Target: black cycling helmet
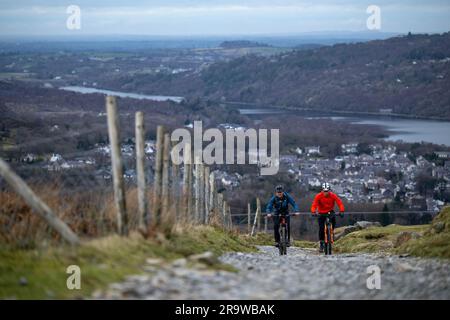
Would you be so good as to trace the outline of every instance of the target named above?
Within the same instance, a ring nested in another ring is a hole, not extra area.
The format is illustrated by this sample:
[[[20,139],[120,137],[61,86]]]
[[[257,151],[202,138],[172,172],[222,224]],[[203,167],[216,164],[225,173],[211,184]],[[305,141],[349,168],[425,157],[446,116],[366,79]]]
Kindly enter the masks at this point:
[[[284,190],[283,186],[281,185],[277,185],[275,188],[275,192],[283,192]]]

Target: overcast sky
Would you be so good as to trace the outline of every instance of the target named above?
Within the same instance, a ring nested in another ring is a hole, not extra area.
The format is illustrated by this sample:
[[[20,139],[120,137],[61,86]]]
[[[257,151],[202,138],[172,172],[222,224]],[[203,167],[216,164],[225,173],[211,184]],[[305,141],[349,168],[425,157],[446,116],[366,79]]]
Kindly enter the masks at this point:
[[[262,34],[294,34],[325,31],[366,31],[366,21],[369,15],[365,12],[369,5],[378,5],[381,9],[381,32],[425,32],[429,33],[450,31],[450,0],[399,0],[395,1],[379,0],[330,0],[318,1],[282,0],[155,0],[53,0],[0,0],[0,35],[61,35],[71,33],[91,35],[129,34],[140,35],[205,35]],[[66,28],[66,21],[68,17],[66,10],[69,5],[78,5],[81,10],[81,30],[71,31]]]

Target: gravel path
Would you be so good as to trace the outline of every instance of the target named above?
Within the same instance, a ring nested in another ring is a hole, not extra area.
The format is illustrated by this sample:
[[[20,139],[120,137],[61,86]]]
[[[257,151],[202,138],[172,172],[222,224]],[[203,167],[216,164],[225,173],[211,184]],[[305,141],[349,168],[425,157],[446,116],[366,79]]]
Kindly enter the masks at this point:
[[[105,292],[97,292],[93,298],[168,299],[450,299],[450,263],[436,260],[393,256],[381,256],[370,254],[345,254],[329,256],[319,255],[316,251],[290,247],[287,256],[279,256],[274,247],[261,246],[259,253],[229,253],[219,257],[221,261],[232,265],[241,271],[237,273],[208,270],[200,264],[188,267],[188,260],[180,259],[169,265],[161,265],[158,261],[148,260],[147,274],[132,276],[122,283],[114,284]],[[368,277],[367,268],[372,265],[378,266],[381,271],[381,289],[368,290],[366,283]]]

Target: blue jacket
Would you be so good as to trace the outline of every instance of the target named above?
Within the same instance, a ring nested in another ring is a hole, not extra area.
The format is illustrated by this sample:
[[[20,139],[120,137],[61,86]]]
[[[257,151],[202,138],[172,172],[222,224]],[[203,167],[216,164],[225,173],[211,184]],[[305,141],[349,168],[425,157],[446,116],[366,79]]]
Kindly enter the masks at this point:
[[[272,197],[269,201],[266,208],[266,214],[271,213],[273,210],[275,215],[285,214],[289,213],[289,205],[290,203],[293,207],[295,212],[297,212],[300,210],[294,200],[288,193],[284,192],[283,197],[281,198],[277,197],[276,195],[272,196]]]

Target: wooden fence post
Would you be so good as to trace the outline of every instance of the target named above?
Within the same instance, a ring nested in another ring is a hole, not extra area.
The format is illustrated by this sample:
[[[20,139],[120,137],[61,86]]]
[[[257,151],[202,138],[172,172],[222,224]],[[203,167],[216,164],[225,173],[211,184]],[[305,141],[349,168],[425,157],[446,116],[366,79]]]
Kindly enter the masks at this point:
[[[199,220],[199,223],[203,224],[205,219],[205,196],[204,177],[204,164],[200,164],[199,167],[199,184],[200,196],[199,194],[200,200],[199,207],[200,209],[198,213]]]
[[[184,222],[190,222],[192,217],[191,216],[192,212],[191,208],[192,204],[192,165],[191,144],[187,142],[184,147],[183,154],[183,166],[184,164],[183,172],[184,170],[183,177],[183,190],[182,188],[183,196],[183,205],[184,218]]]
[[[254,220],[252,229],[251,234],[251,236],[253,236],[255,232],[257,224],[258,219],[260,214],[261,214],[260,210],[260,206],[258,206],[259,198],[257,198],[257,209],[256,211]]]
[[[267,233],[268,227],[268,219],[266,215],[264,218],[264,233]]]
[[[117,214],[117,225],[118,233],[122,235],[128,235],[128,224],[126,211],[125,190],[123,174],[123,166],[121,154],[120,140],[119,135],[120,131],[119,120],[119,116],[117,112],[117,106],[115,97],[111,96],[106,96],[106,105],[108,121],[108,128],[111,151],[111,158],[115,199]]]
[[[189,174],[190,170],[190,164],[189,164],[185,161],[184,160],[183,169],[183,177],[182,198],[182,203],[183,219],[185,223],[187,221],[188,213],[188,199],[190,187]]]
[[[76,246],[80,242],[78,237],[63,221],[59,219],[49,207],[39,198],[19,176],[13,172],[9,165],[0,158],[0,174],[11,186],[37,214],[39,214],[54,230],[60,234],[62,238],[71,244]]]
[[[226,228],[228,224],[227,213],[228,208],[228,204],[227,201],[223,201],[222,214],[222,222],[223,228]]]
[[[170,137],[168,133],[164,133],[163,155],[163,159],[162,182],[162,213],[165,218],[169,218],[169,197],[170,179],[169,174],[170,176]],[[165,219],[166,223],[169,219]]]
[[[247,208],[248,209],[247,212],[247,219],[248,217],[247,226],[247,233],[250,234],[251,230],[251,208],[250,203],[248,203]]]
[[[155,168],[154,192],[153,201],[153,206],[155,221],[155,225],[161,225],[161,211],[162,203],[161,199],[162,195],[162,176],[164,145],[163,147],[164,141],[164,126],[158,126],[157,129],[156,147]]]
[[[172,196],[171,194],[172,199],[171,202],[173,203],[172,207],[175,212],[175,216],[177,220],[177,222],[180,217],[180,191],[179,193],[180,187],[180,178],[179,165],[176,163],[179,163],[178,154],[175,155],[176,158],[174,162],[174,159],[172,159],[172,186],[171,190]]]
[[[193,182],[194,184],[193,177],[193,169],[192,164],[188,164],[187,166],[188,170],[187,171],[188,177],[187,196],[187,202],[186,200],[187,206],[186,210],[187,218],[188,220],[189,218],[189,222],[193,222],[193,214],[192,210],[193,204]]]
[[[217,213],[217,217],[220,218],[221,223],[223,224],[223,217],[222,219],[223,213],[223,208],[224,200],[223,193],[218,193],[217,196],[217,205],[216,209]]]
[[[136,112],[135,133],[136,155],[137,184],[138,190],[138,202],[139,224],[140,229],[147,229],[150,223],[149,218],[148,211],[147,188],[146,184],[145,165],[145,137],[144,116],[143,112]]]
[[[203,223],[207,225],[209,218],[209,207],[210,187],[210,169],[208,166],[204,166],[204,214],[204,219]]]
[[[198,223],[200,219],[200,212],[201,208],[200,199],[201,195],[200,184],[200,169],[199,158],[196,158],[195,164],[195,168],[194,181],[195,179],[194,186],[195,192],[194,196],[195,202],[194,215],[194,219],[195,223]]]
[[[232,206],[228,205],[227,216],[228,214],[228,229],[231,230],[232,230],[233,226],[231,212],[231,207]]]
[[[261,215],[262,217],[261,206],[260,200],[261,199],[257,198],[257,203],[256,201],[257,207],[257,212],[259,213],[257,223],[257,231],[260,232],[261,230]]]
[[[209,178],[210,191],[209,202],[210,200],[209,207],[209,216],[211,216],[211,214],[214,214],[216,206],[216,200],[215,176],[214,172],[211,172]]]

